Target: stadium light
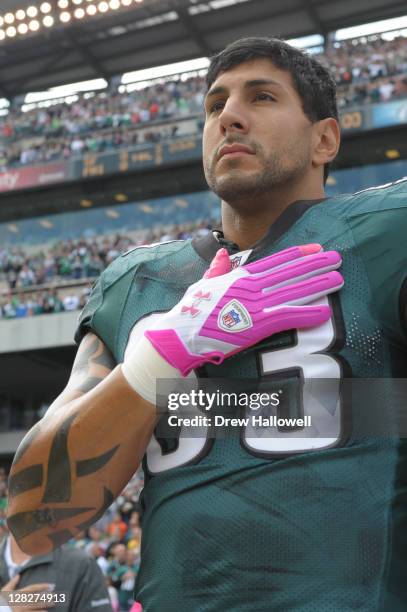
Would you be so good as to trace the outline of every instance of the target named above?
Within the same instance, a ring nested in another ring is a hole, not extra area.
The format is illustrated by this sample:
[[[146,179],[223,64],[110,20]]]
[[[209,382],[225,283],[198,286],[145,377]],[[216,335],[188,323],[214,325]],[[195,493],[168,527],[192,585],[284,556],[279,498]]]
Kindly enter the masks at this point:
[[[4,34],[0,35],[0,41],[4,40],[8,37],[13,37],[17,35],[24,35],[38,32],[42,27],[49,28],[60,25],[67,25],[74,20],[79,20],[88,17],[96,17],[100,14],[105,14],[127,8],[134,4],[143,2],[143,0],[51,0],[46,1],[40,0],[37,3],[32,0],[27,0],[32,2],[28,7],[20,8],[13,12],[9,11],[0,15],[0,29],[2,28]]]
[[[5,32],[3,31],[5,30],[0,29],[0,40],[4,40],[6,36]]]
[[[31,31],[34,32],[38,31],[39,27],[40,29],[40,24],[38,20],[33,20],[29,22],[29,26],[28,26]]]
[[[38,9],[34,6],[30,6],[29,8],[28,6],[27,13],[28,17],[32,18],[36,17],[38,13]]]
[[[52,8],[51,4],[48,2],[43,2],[40,7],[40,11],[45,14],[51,12]]]

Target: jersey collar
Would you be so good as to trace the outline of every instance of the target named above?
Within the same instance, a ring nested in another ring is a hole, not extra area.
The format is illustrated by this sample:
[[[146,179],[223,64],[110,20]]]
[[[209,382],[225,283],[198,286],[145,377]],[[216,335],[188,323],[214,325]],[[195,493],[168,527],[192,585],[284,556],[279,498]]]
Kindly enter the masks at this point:
[[[326,198],[312,200],[305,200],[297,201],[289,205],[269,228],[265,235],[257,242],[253,245],[251,259],[255,259],[257,253],[270,246],[289,230],[294,223],[299,220],[304,213],[311,207],[326,200]],[[192,245],[197,254],[206,261],[211,262],[217,251],[222,247],[226,248],[230,256],[241,251],[238,245],[226,239],[221,229],[215,229],[205,236],[192,239]]]

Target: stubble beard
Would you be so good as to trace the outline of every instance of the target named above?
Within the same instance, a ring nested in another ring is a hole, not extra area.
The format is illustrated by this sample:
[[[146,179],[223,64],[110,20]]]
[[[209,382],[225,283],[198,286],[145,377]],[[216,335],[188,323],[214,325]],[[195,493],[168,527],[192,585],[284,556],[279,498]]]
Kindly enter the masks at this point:
[[[217,162],[216,158],[212,158],[204,167],[206,180],[210,189],[232,208],[242,211],[246,208],[250,208],[251,212],[255,212],[256,202],[259,206],[264,206],[264,199],[272,197],[273,193],[280,192],[286,186],[290,186],[304,175],[309,165],[309,157],[304,151],[300,153],[297,149],[293,155],[278,155],[273,151],[267,158],[258,150],[256,155],[262,163],[258,171],[247,172],[241,168],[241,160],[237,159],[226,160],[228,170],[219,179],[216,175],[215,168]],[[283,162],[289,158],[289,163]]]

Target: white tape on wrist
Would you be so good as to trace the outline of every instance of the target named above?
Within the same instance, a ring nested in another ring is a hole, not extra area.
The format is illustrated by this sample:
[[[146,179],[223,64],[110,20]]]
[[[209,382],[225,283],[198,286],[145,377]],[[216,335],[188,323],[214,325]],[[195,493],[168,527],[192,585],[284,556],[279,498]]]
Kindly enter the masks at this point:
[[[142,397],[146,400],[155,405],[156,403],[156,383],[157,379],[177,379],[182,378],[179,370],[170,365],[156,350],[144,335],[121,365],[122,372],[130,386]]]

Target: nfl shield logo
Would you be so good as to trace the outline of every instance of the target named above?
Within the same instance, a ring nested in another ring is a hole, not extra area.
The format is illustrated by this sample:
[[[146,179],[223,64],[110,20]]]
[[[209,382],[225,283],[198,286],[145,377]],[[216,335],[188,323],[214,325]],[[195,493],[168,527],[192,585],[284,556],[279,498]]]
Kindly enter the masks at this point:
[[[249,313],[243,304],[237,300],[233,299],[223,306],[218,316],[218,324],[219,328],[232,334],[246,330],[252,327],[253,323]]]
[[[238,324],[241,320],[239,314],[233,309],[227,313],[223,315],[223,322],[226,327],[230,329],[231,328]]]

